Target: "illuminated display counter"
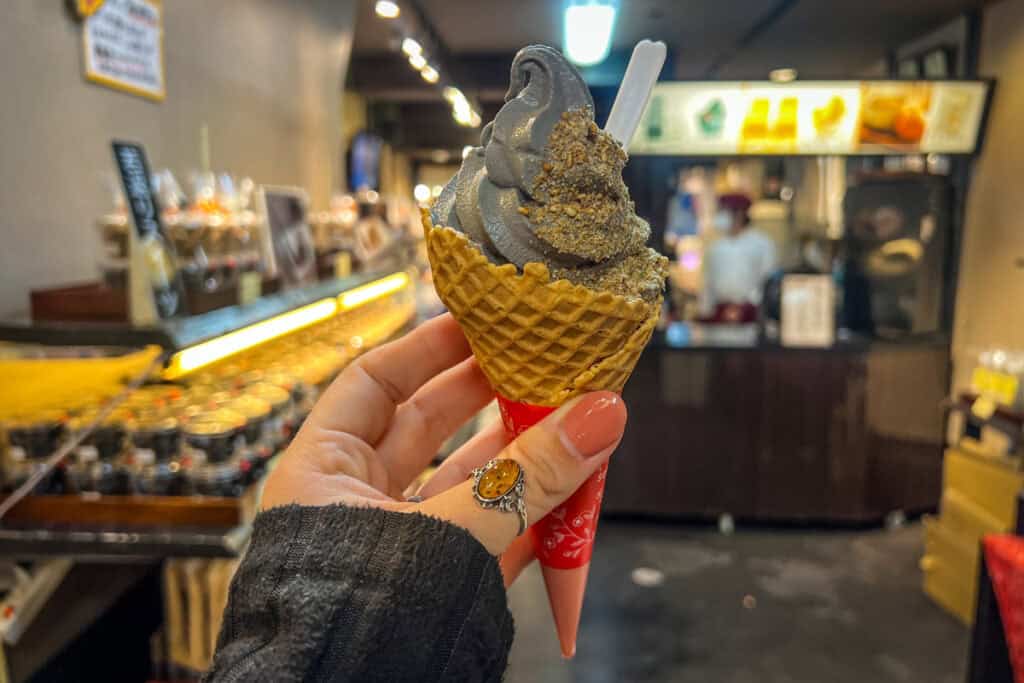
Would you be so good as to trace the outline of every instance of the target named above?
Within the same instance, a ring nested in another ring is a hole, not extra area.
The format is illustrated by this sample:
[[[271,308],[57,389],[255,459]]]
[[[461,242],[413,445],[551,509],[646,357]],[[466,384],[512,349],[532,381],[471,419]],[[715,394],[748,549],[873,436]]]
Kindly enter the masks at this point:
[[[244,307],[232,307],[150,328],[84,325],[6,326],[7,340],[106,345],[105,354],[75,358],[75,350],[39,347],[19,359],[12,344],[0,361],[0,376],[8,390],[0,400],[5,496],[32,490],[9,509],[1,502],[0,552],[42,554],[123,554],[167,556],[234,556],[247,538],[247,525],[257,507],[260,484],[274,457],[283,450],[324,388],[353,358],[407,329],[415,317],[414,280],[410,272],[398,271],[338,280],[271,296]],[[132,342],[150,346],[134,352]]]

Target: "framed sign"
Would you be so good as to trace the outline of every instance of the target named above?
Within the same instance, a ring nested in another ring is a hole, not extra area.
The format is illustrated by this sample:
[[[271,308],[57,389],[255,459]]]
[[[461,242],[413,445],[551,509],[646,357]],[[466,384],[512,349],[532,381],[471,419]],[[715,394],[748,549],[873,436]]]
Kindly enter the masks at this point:
[[[268,273],[272,276],[279,276],[286,287],[308,284],[316,280],[316,256],[311,231],[308,224],[308,197],[303,189],[289,187],[261,186],[257,196],[257,204],[265,220],[265,232],[263,236],[263,254]]]
[[[84,71],[86,79],[109,87],[158,101],[165,99],[165,81],[163,43],[163,10],[160,0],[103,0],[83,22]]]
[[[835,288],[831,275],[812,275],[792,274],[783,276],[781,294],[781,343],[785,346],[810,347],[828,347],[834,343],[835,325]]]

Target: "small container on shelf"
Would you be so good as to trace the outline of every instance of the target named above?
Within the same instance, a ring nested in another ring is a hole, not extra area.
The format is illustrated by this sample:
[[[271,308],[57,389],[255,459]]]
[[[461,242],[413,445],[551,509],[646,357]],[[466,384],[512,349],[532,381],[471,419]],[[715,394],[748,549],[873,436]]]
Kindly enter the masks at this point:
[[[185,440],[189,448],[189,459],[188,475],[196,493],[211,496],[234,497],[241,495],[248,483],[248,465],[240,456],[244,442],[243,431],[247,421],[242,415],[229,409],[219,409],[198,417],[185,427]]]
[[[181,449],[181,425],[177,419],[155,411],[138,416],[129,427],[129,435],[131,446],[129,458],[135,489],[142,494],[151,495],[187,495],[191,490],[179,460]]]
[[[257,481],[263,476],[267,464],[275,453],[270,432],[271,414],[271,404],[265,400],[253,395],[243,394],[229,406],[245,417],[246,422],[242,432],[245,442],[244,452],[239,456],[245,461],[247,470],[247,481],[252,482]]]
[[[9,420],[5,425],[7,440],[6,462],[4,464],[4,488],[9,491],[17,488],[26,482],[37,471],[45,468],[45,460],[56,451],[67,432],[67,414],[65,410],[52,409],[39,411],[26,416]],[[34,490],[35,494],[63,494],[68,486],[63,467],[57,467],[38,483]]]
[[[246,389],[247,394],[263,400],[270,405],[270,416],[267,429],[269,444],[272,450],[276,452],[285,446],[293,434],[296,426],[292,396],[286,389],[273,383],[269,380],[255,384]]]
[[[126,442],[127,424],[132,417],[125,410],[118,410],[105,417],[83,440],[70,456],[66,469],[69,491],[110,495],[124,495],[133,492],[131,472],[123,460]],[[95,421],[97,415],[95,409],[81,413],[68,423],[73,433],[85,429]]]

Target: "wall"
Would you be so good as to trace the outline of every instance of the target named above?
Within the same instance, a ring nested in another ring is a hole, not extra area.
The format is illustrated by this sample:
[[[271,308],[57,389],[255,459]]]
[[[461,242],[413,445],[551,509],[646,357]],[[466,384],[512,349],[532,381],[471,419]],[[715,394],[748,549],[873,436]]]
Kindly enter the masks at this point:
[[[961,76],[966,72],[967,64],[965,45],[968,25],[965,17],[961,16],[936,30],[917,39],[901,46],[895,51],[897,61],[910,57],[915,57],[938,47],[951,46],[956,48],[955,62],[951,66],[951,77]]]
[[[27,307],[27,292],[31,287],[94,279],[101,250],[92,222],[111,207],[101,176],[113,168],[110,143],[113,137],[143,142],[154,168],[170,167],[184,184],[186,174],[199,165],[199,127],[209,125],[212,167],[267,183],[305,186],[315,206],[324,206],[340,178],[341,142],[338,115],[355,19],[354,0],[217,0],[174,0],[163,2],[167,101],[156,103],[85,82],[81,74],[81,29],[63,0],[18,0],[6,4],[0,28],[0,81],[4,102],[0,109],[0,235],[0,314]]]
[[[983,15],[979,74],[998,79],[982,151],[976,163],[968,197],[954,331],[954,350],[955,386],[964,386],[975,353],[985,346],[1002,345],[1024,349],[1024,213],[1019,188],[1024,172],[1024,128],[1020,125],[1024,108],[1024,83],[1019,76],[1024,70],[1024,2],[1013,0],[989,5]]]

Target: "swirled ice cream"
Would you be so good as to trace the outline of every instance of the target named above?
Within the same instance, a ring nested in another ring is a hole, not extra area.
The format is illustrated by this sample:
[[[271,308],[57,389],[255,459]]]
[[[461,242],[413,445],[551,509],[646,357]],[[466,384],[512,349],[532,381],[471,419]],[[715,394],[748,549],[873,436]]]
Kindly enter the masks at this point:
[[[467,155],[457,175],[446,186],[432,209],[432,222],[462,231],[496,264],[512,263],[521,268],[528,262],[544,262],[555,279],[563,278],[588,288],[653,301],[662,293],[668,260],[645,246],[651,229],[637,214],[621,175],[627,156],[621,145],[595,125],[592,96],[579,73],[553,48],[537,45],[521,49],[513,61],[510,88],[495,119],[482,131],[481,144]]]

